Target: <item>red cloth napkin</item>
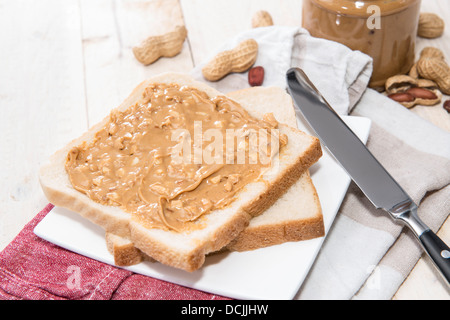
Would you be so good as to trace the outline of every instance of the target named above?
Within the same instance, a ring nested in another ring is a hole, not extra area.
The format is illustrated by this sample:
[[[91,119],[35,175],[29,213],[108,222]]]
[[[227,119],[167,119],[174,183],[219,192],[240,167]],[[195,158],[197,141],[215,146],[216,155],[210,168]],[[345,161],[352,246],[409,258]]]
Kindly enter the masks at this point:
[[[97,261],[72,252],[48,242],[36,236],[33,232],[34,227],[52,210],[53,205],[49,204],[30,221],[11,243],[0,253],[0,300],[13,299],[30,299],[34,300],[61,299],[84,300],[88,299],[105,300],[145,300],[226,300],[227,298],[199,291],[138,274]]]

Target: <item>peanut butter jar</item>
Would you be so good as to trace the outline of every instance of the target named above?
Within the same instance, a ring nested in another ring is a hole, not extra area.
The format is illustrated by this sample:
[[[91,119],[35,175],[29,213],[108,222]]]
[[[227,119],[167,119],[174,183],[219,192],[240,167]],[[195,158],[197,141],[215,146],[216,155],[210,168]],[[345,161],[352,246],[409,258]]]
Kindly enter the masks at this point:
[[[303,25],[313,36],[335,41],[343,44],[354,50],[358,50],[367,54],[373,58],[373,74],[369,86],[376,89],[381,89],[388,78],[394,75],[408,73],[415,60],[415,46],[421,1],[419,0],[304,0],[302,21]]]

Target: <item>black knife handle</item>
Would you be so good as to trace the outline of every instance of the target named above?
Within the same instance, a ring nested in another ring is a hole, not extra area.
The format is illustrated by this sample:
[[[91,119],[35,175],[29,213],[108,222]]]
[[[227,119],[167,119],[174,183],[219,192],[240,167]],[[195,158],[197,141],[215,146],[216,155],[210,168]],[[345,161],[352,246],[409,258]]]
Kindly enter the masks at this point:
[[[426,230],[419,238],[424,248],[430,257],[436,265],[440,270],[442,274],[447,281],[447,284],[450,284],[450,250],[448,246],[431,230]]]

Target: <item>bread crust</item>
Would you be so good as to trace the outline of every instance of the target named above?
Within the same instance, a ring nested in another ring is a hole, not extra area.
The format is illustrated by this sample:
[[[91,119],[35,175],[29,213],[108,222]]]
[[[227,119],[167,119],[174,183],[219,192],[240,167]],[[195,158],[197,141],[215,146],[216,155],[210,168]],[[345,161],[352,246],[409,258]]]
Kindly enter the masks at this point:
[[[318,139],[316,137],[314,142],[304,155],[303,157],[299,157],[294,165],[290,166],[281,174],[277,178],[266,191],[265,193],[261,195],[259,199],[255,199],[244,209],[253,216],[256,216],[261,214],[276,202],[301,176],[307,169],[313,165],[322,154],[321,146]]]
[[[137,264],[145,260],[145,255],[137,248],[133,245],[135,244],[130,241],[123,240],[126,238],[120,238],[117,236],[107,232],[105,235],[105,239],[109,253],[114,257],[114,264],[117,266],[128,266]]]

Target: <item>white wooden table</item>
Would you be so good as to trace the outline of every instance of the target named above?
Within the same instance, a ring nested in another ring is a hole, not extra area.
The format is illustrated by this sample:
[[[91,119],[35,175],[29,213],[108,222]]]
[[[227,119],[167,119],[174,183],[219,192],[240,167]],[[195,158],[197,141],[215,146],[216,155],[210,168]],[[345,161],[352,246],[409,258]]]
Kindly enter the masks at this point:
[[[118,105],[139,82],[152,75],[166,71],[188,72],[227,39],[251,27],[251,14],[261,9],[269,11],[277,25],[301,26],[302,0],[117,0],[39,0],[0,0],[0,125],[1,131],[0,148],[0,251],[8,244],[31,218],[47,204],[38,182],[38,169],[43,160],[68,141],[76,137],[107,114],[109,109]],[[173,58],[163,58],[146,68],[134,59],[131,48],[149,35],[161,33],[179,24],[184,24],[190,33],[181,54]],[[428,258],[423,257],[397,293],[394,299],[449,299],[449,292],[438,278]],[[424,0],[422,11],[439,13],[449,22],[444,36],[435,40],[419,39],[417,50],[429,45],[441,48],[446,54],[447,61],[450,61],[450,2],[446,0]],[[412,111],[443,129],[450,131],[450,115],[440,106],[430,108],[417,106]],[[446,239],[450,239],[450,223],[446,222],[439,234]]]

